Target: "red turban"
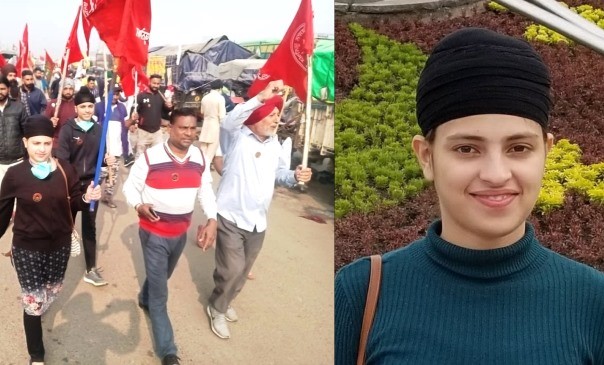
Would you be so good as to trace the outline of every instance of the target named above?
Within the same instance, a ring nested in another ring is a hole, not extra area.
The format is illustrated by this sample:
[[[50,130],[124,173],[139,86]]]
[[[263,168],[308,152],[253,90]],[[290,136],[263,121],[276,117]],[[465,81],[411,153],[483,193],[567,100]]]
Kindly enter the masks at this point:
[[[272,113],[275,107],[280,111],[283,107],[283,100],[282,96],[276,95],[270,99],[265,101],[263,105],[258,108],[254,110],[244,123],[246,125],[252,125],[257,123],[267,116]]]

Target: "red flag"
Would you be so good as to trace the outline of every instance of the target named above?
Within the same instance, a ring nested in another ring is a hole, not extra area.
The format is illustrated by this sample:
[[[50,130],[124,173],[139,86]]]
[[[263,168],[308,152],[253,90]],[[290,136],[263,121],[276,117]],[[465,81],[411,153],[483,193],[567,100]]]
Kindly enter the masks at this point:
[[[99,36],[105,43],[112,54],[118,61],[117,73],[121,80],[124,93],[128,96],[134,94],[135,84],[133,73],[138,72],[138,85],[149,82],[141,68],[147,64],[148,50],[151,22],[151,9],[150,0],[105,0],[99,1],[83,0],[83,16],[87,18],[91,25],[97,29]]]
[[[86,43],[86,53],[89,54],[89,42],[92,26],[87,16],[90,13],[92,6],[96,6],[96,2],[89,0],[83,0],[82,5],[82,13],[81,17],[82,21],[82,27]]]
[[[19,55],[16,66],[17,72],[17,76],[20,77],[23,69],[27,69],[29,60],[28,39],[28,27],[27,23],[26,23],[22,39],[20,43],[19,51]]]
[[[134,95],[135,91],[135,71],[137,74],[137,82],[139,90],[143,90],[149,82],[149,80],[143,71],[141,65],[134,65],[126,63],[123,59],[119,59],[117,69],[117,73],[120,77],[120,83],[126,97]]]
[[[68,65],[75,62],[78,62],[84,58],[81,51],[78,40],[77,33],[80,14],[80,7],[79,7],[70,35],[67,42],[64,55],[62,59],[61,68],[64,69],[66,60]],[[68,58],[66,57],[69,50]]]
[[[151,5],[150,0],[126,0],[117,46],[117,50],[114,52],[114,56],[119,56],[128,64],[144,66],[147,64],[149,42],[151,27]]]
[[[5,66],[7,62],[6,61],[2,54],[0,54],[0,68],[4,66],[4,64]]]
[[[50,82],[54,68],[55,68],[56,64],[52,59],[48,53],[46,49],[45,51],[45,76],[46,80]]]
[[[50,68],[52,72],[52,70],[55,66],[56,64],[48,53],[48,52],[45,48],[45,68]]]
[[[117,73],[120,77],[122,87],[126,96],[134,95],[135,91],[135,73],[137,73],[138,83],[139,89],[148,83],[148,79],[142,69],[147,64],[149,39],[150,35],[151,21],[151,9],[150,0],[126,0],[122,19],[120,32],[117,42],[117,49],[113,55],[119,58],[119,62]]]
[[[111,54],[116,55],[118,38],[120,34],[121,22],[124,14],[125,0],[83,0],[83,9],[82,14],[94,28],[96,28],[100,38],[107,46]]]
[[[259,71],[257,77],[252,84],[248,91],[248,96],[253,97],[265,88],[270,81],[281,79],[287,85],[293,87],[300,99],[306,101],[307,93],[307,82],[308,70],[307,58],[312,54],[314,46],[314,34],[312,18],[312,11],[311,0],[302,0],[299,8],[291,24],[279,45],[271,55],[265,64]]]

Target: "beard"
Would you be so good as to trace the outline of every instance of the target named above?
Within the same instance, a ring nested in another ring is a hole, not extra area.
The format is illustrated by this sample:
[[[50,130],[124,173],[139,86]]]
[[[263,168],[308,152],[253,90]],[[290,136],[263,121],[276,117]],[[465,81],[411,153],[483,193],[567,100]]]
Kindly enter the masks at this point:
[[[8,98],[8,94],[5,95],[1,94],[0,95],[0,103],[4,103]]]
[[[32,84],[24,84],[24,87],[29,90],[31,90],[29,91],[33,90],[34,86],[33,82]]]

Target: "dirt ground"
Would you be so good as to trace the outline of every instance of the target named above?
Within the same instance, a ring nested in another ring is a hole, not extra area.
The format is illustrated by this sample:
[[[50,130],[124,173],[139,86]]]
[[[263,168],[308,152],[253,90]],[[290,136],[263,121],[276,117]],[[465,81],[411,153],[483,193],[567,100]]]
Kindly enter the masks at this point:
[[[169,283],[168,309],[183,364],[333,364],[333,255],[333,186],[312,181],[306,193],[277,187],[269,213],[267,234],[262,251],[253,269],[256,279],[249,281],[233,303],[240,318],[238,322],[230,324],[231,340],[222,340],[212,334],[204,308],[213,287],[212,273],[214,268],[213,250],[203,253],[194,243],[195,227],[204,219],[200,207],[196,208],[193,224],[189,230],[189,241]],[[137,294],[144,277],[144,267],[138,234],[137,218],[133,209],[128,207],[120,190],[116,197],[116,210],[101,205],[97,218],[98,242],[98,263],[109,286],[95,288],[81,280],[85,268],[83,254],[70,260],[62,293],[43,318],[46,364],[83,364],[87,365],[118,364],[161,364],[160,359],[154,356],[149,318],[137,307]],[[22,323],[22,310],[19,299],[20,292],[16,275],[8,259],[0,256],[0,344],[0,364],[26,364],[28,359]],[[0,241],[0,248],[4,253],[9,247],[12,234],[7,233]],[[123,179],[127,174],[128,169],[122,168]]]

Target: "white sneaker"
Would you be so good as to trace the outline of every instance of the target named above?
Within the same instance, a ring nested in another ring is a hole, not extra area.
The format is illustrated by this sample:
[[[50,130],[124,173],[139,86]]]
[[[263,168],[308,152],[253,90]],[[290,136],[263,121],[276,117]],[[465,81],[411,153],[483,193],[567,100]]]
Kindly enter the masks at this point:
[[[211,323],[211,328],[214,333],[220,338],[225,339],[230,339],[230,330],[229,332],[226,316],[224,313],[219,312],[210,305],[207,305],[207,313],[210,319]]]
[[[229,305],[225,314],[225,319],[230,322],[234,322],[238,321],[238,316],[235,310],[230,306]]]
[[[84,281],[91,284],[95,286],[103,286],[108,284],[108,282],[104,280],[100,274],[98,269],[93,267],[90,271],[86,271],[83,278]]]

